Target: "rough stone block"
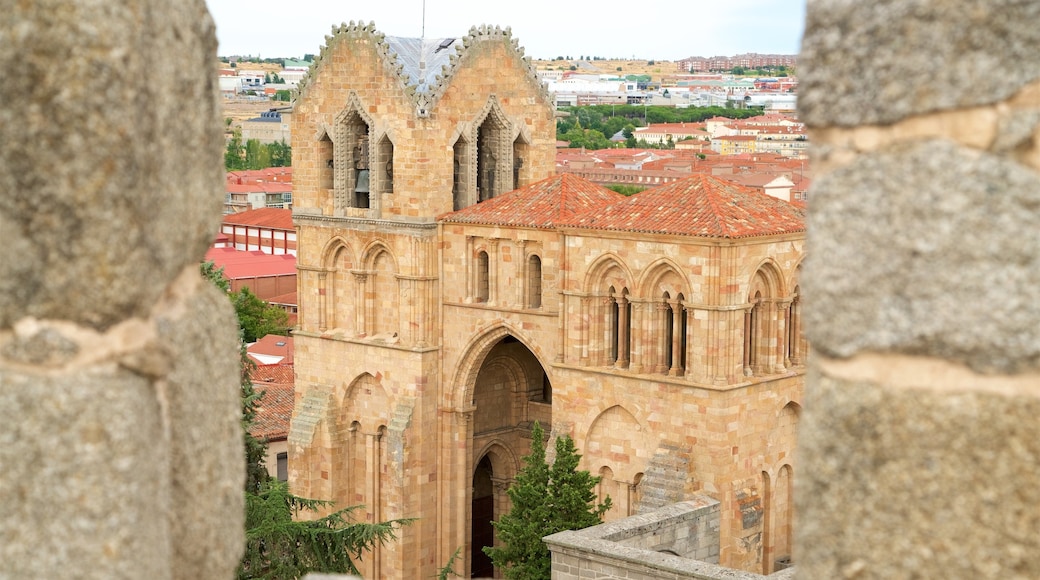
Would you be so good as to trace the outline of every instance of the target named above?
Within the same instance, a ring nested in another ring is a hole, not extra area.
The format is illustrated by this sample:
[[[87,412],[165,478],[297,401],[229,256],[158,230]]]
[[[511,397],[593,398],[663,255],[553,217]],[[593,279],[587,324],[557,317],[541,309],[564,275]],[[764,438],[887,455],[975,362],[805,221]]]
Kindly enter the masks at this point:
[[[164,379],[171,448],[171,536],[173,540],[173,578],[185,580],[232,577],[244,545],[244,507],[243,488],[245,469],[241,422],[239,343],[237,320],[229,301],[214,286],[203,282],[179,309],[160,317],[158,324],[159,338],[169,351],[172,367]]]
[[[895,389],[878,384],[844,381],[817,374],[807,388],[807,399],[799,436],[799,453],[805,465],[794,488],[798,513],[795,551],[801,578],[903,578],[907,577],[980,578],[1040,578],[1040,508],[1040,425],[1035,419],[1040,410],[1040,398],[1019,398],[971,392],[954,393],[920,389]]]
[[[23,316],[70,320],[103,330],[128,316],[143,315],[156,302],[168,281],[203,255],[217,228],[223,195],[222,138],[215,77],[212,73],[216,44],[213,24],[201,0],[174,3],[44,0],[29,3],[2,0],[0,70],[5,70],[5,82],[0,85],[0,126],[5,127],[0,152],[0,229],[9,252],[0,264],[0,329]]]
[[[97,365],[66,372],[19,371],[0,366],[0,407],[7,417],[0,432],[0,462],[4,467],[0,487],[0,499],[6,507],[4,517],[0,519],[0,576],[7,578],[61,578],[73,573],[79,578],[171,578],[168,568],[171,545],[165,515],[169,510],[169,453],[162,430],[161,410],[150,380],[114,365]]]
[[[1040,76],[1040,60],[1035,58],[1035,48],[1040,42],[1040,29],[1033,24],[1040,18],[1040,3],[1012,0],[880,0],[863,2],[844,0],[810,0],[799,63],[799,116],[812,126],[888,124],[910,116],[942,110],[998,103]]]
[[[1015,162],[990,154],[967,150],[946,141],[923,141],[893,148],[883,153],[862,155],[856,164],[843,167],[819,178],[813,185],[808,264],[803,279],[806,294],[805,327],[815,350],[845,358],[862,351],[897,352],[962,360],[977,370],[1008,372],[1037,367],[1040,362],[1040,300],[1025,290],[1040,286],[1040,177]]]

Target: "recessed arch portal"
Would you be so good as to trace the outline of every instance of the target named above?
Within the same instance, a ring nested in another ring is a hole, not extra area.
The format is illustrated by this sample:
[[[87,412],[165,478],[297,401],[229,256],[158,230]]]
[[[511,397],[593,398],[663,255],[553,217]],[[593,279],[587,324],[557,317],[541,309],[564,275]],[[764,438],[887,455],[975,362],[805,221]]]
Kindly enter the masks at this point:
[[[470,548],[464,551],[468,559],[467,566],[471,573],[492,576],[486,570],[481,547],[493,545],[493,539],[486,536],[488,518],[498,517],[509,509],[506,491],[519,466],[519,458],[529,454],[532,428],[535,421],[539,422],[547,433],[551,431],[552,412],[551,401],[551,378],[537,355],[510,328],[500,327],[490,330],[474,342],[463,358],[457,375],[455,400],[459,408],[470,410],[471,418],[466,424],[465,439],[466,443],[465,460],[469,468],[459,475],[472,477],[471,481],[458,481],[467,488],[469,514],[467,536]]]

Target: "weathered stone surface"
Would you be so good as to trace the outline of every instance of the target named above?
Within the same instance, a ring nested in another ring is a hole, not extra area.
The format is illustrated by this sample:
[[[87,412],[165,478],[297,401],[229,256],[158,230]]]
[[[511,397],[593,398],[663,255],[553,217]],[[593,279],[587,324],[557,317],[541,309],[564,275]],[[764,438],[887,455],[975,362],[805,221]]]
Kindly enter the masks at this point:
[[[1034,25],[1040,17],[1040,3],[1009,0],[883,0],[864,2],[857,0],[809,0],[806,25],[799,61],[799,110],[802,120],[813,126],[887,124],[913,115],[946,109],[991,104],[1006,98],[1040,76],[1040,60],[1035,58],[1035,49],[1040,43],[1040,29]]]
[[[799,436],[799,454],[804,466],[795,485],[798,577],[803,578],[1040,578],[1040,508],[1040,422],[1040,399],[1007,397],[994,394],[889,388],[884,385],[838,380],[815,373],[809,384]]]
[[[214,27],[201,0],[174,3],[47,0],[24,2],[0,0],[0,69],[5,71],[0,91],[0,122],[4,135],[0,143],[0,224],[7,250],[0,264],[0,329],[22,316],[64,318],[103,329],[126,317],[145,313],[180,269],[200,258],[217,227],[222,194],[221,135],[213,62],[216,46]]]
[[[227,300],[200,278],[197,264],[218,225],[223,180],[220,126],[212,64],[216,46],[213,27],[202,1],[113,3],[96,0],[0,1],[0,67],[3,71],[0,154],[0,226],[7,255],[0,263],[0,409],[7,415],[0,428],[0,498],[7,511],[0,521],[0,578],[231,579],[243,546],[243,460],[236,323]]]
[[[160,340],[169,351],[174,365],[165,378],[172,454],[171,480],[172,510],[171,534],[173,541],[173,578],[187,580],[202,578],[232,578],[244,545],[243,485],[245,474],[239,383],[239,345],[236,319],[229,301],[210,284],[200,283],[197,292],[186,299],[179,316],[161,316],[158,324]]]
[[[806,328],[815,349],[844,358],[861,351],[898,352],[961,360],[978,371],[1012,371],[1036,367],[1040,361],[1040,303],[1036,290],[1040,282],[1040,177],[1014,162],[988,154],[970,151],[943,141],[925,141],[858,158],[857,162],[821,177],[814,183],[811,195],[809,264],[804,275]]]
[[[0,405],[5,417],[0,428],[0,464],[4,465],[0,486],[0,501],[5,507],[0,523],[0,578],[21,578],[148,579],[170,578],[170,540],[166,515],[169,509],[169,446],[163,434],[160,405],[151,381],[110,363],[63,372],[18,371],[0,366]]]

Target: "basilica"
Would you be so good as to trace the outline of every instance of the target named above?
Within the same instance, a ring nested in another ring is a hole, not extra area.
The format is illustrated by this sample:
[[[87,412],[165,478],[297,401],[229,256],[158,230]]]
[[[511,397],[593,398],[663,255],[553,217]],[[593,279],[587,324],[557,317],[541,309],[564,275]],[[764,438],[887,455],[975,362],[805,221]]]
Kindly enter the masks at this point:
[[[565,434],[576,440],[584,468],[602,478],[597,493],[613,498],[609,521],[703,494],[721,501],[719,563],[766,574],[791,553],[793,449],[802,400],[807,343],[802,339],[799,276],[805,244],[805,208],[716,177],[698,174],[627,197],[555,169],[555,113],[553,103],[509,29],[483,26],[457,38],[418,39],[385,36],[370,24],[350,23],[334,28],[300,88],[291,115],[294,176],[294,223],[297,234],[299,320],[295,336],[295,410],[289,434],[289,481],[294,494],[365,507],[356,513],[368,521],[417,518],[360,563],[365,578],[431,578],[461,548],[455,568],[469,578],[496,575],[480,548],[496,542],[490,523],[510,508],[506,490],[522,464],[536,420],[553,437]]]

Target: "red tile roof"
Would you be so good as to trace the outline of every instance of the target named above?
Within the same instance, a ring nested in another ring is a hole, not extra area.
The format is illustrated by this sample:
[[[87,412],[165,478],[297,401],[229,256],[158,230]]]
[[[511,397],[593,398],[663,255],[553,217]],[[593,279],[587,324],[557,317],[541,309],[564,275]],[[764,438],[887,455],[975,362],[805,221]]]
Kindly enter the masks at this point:
[[[295,231],[292,219],[292,210],[277,208],[260,208],[227,215],[223,217],[223,224],[250,226],[284,230]]]
[[[287,305],[298,305],[298,295],[295,291],[284,294],[275,296],[268,299],[268,302],[272,304]]]
[[[565,172],[458,211],[438,216],[444,222],[548,228],[571,224],[577,219],[624,199],[622,195]]]
[[[280,361],[280,364],[292,363],[294,349],[292,337],[273,334],[268,334],[248,347],[246,353],[273,356],[280,356],[285,357]]]
[[[223,248],[210,248],[206,253],[204,261],[211,261],[219,268],[224,268],[224,275],[230,280],[259,277],[296,275],[296,260],[295,256],[288,254],[273,255],[258,251],[243,251],[225,247]]]
[[[696,174],[690,177],[659,187],[647,190],[579,220],[580,227],[650,233],[673,234],[717,238],[742,238],[805,231],[805,209],[752,189],[707,174]]]
[[[294,406],[294,376],[292,364],[258,365],[250,375],[255,391],[262,394],[254,422],[249,431],[255,437],[268,440],[283,440],[287,437]]]

